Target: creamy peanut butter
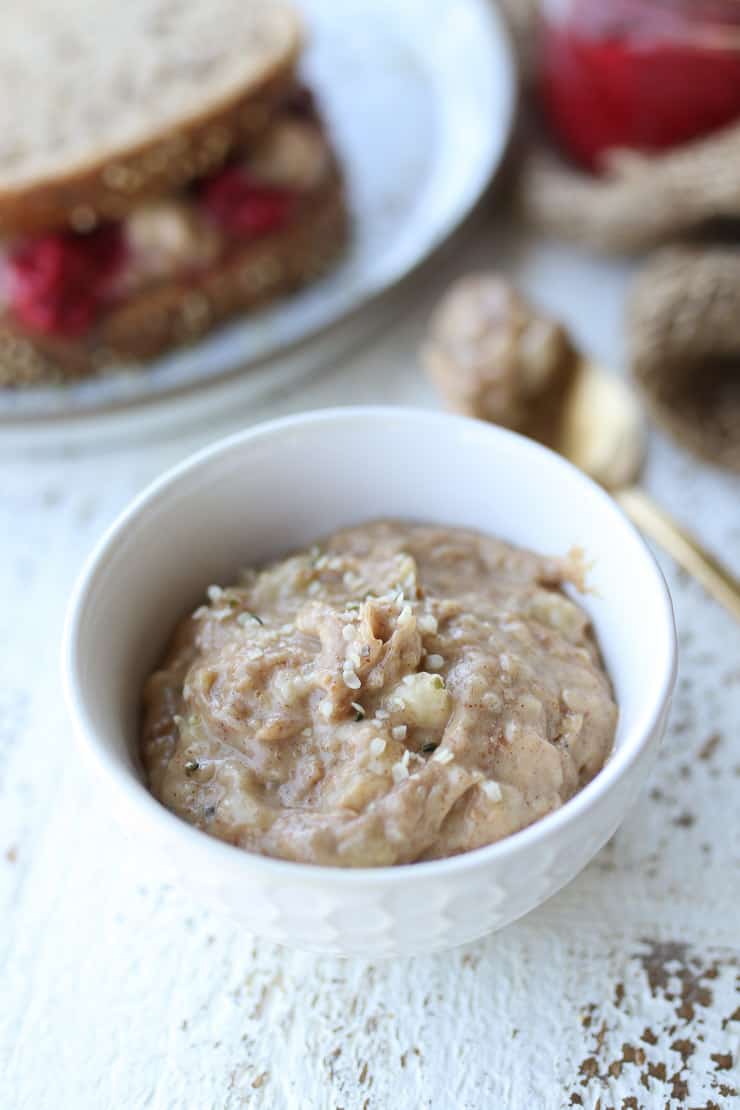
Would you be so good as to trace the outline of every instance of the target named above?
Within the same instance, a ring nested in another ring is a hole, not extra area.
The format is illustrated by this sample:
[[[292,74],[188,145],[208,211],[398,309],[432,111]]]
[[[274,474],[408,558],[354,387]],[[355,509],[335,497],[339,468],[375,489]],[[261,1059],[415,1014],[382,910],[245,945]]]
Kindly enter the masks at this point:
[[[317,864],[358,867],[399,864],[448,856],[498,841],[559,807],[599,772],[613,745],[617,710],[587,615],[560,587],[581,573],[566,560],[548,559],[469,531],[381,521],[337,533],[321,545],[247,574],[237,586],[209,588],[206,602],[179,625],[164,661],[145,686],[142,752],[152,792],[171,810],[206,832],[252,852]]]

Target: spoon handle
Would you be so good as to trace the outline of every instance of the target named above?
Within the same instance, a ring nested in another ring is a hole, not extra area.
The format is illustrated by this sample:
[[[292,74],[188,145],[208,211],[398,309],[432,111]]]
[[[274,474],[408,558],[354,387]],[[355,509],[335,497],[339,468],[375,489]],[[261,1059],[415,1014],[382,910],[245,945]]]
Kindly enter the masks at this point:
[[[635,525],[648,536],[663,547],[679,565],[701,583],[711,596],[726,608],[736,619],[740,620],[740,580],[708,552],[691,533],[681,527],[639,487],[627,487],[615,493],[616,499]]]

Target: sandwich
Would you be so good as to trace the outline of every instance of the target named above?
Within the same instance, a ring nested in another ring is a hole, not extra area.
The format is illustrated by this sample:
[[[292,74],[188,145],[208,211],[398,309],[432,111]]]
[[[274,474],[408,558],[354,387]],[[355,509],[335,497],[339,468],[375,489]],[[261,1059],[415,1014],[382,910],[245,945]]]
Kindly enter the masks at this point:
[[[316,277],[338,257],[348,232],[341,173],[313,95],[296,76],[303,35],[295,12],[279,0],[75,0],[12,0],[4,17],[0,75],[5,94],[0,112],[0,385],[13,386],[57,382],[147,360],[175,346],[195,340],[219,322],[294,289]]]

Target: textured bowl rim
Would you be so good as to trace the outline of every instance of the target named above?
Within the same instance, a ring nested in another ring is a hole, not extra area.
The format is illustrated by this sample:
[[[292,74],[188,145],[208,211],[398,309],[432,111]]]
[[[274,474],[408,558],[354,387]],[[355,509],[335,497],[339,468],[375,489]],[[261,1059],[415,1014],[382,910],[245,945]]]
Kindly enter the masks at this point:
[[[417,882],[478,869],[543,844],[558,831],[585,818],[642,755],[670,700],[677,672],[677,644],[672,603],[665,579],[649,547],[609,494],[565,459],[538,443],[503,428],[449,413],[398,406],[363,405],[319,409],[263,422],[213,442],[166,471],[138,494],[106,530],[87,558],[74,587],[66,614],[61,656],[65,698],[79,746],[85,759],[129,807],[130,814],[153,831],[177,836],[194,853],[230,870],[241,869],[245,877],[256,872],[305,885],[318,881],[338,886],[391,884]],[[352,869],[295,862],[254,854],[213,837],[182,820],[158,801],[138,778],[101,745],[89,718],[79,684],[79,634],[87,603],[96,580],[114,553],[118,540],[131,523],[159,501],[167,498],[183,479],[215,459],[240,448],[244,443],[260,441],[312,423],[334,424],[358,420],[398,420],[429,430],[452,424],[474,434],[518,440],[547,467],[565,469],[605,502],[617,525],[631,533],[643,555],[661,604],[662,620],[656,634],[663,657],[660,678],[618,750],[612,753],[596,777],[560,808],[498,842],[444,859],[389,866]]]

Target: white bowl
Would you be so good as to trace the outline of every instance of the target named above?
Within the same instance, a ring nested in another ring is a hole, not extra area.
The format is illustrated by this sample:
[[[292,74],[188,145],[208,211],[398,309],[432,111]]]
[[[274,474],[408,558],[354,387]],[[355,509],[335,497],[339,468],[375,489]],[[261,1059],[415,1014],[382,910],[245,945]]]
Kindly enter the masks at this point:
[[[315,412],[258,426],[206,449],[165,475],[138,497],[102,539],[84,569],[71,604],[65,636],[64,663],[68,701],[82,746],[97,771],[96,783],[139,842],[142,866],[149,869],[155,860],[199,901],[224,905],[252,931],[278,942],[329,953],[375,957],[423,952],[464,943],[506,925],[543,902],[577,874],[616,830],[653,765],[665,724],[675,675],[676,653],[672,607],[664,580],[648,549],[610,498],[572,466],[537,444],[499,428],[453,416],[414,410],[374,407]],[[249,854],[210,837],[176,818],[146,791],[137,756],[139,698],[143,680],[156,663],[178,618],[197,604],[207,583],[231,581],[240,568],[305,545],[339,527],[383,516],[471,527],[543,553],[560,554],[579,544],[593,563],[584,604],[591,615],[621,709],[614,753],[596,779],[558,811],[502,842],[449,859],[398,867],[348,871],[280,861]]]

